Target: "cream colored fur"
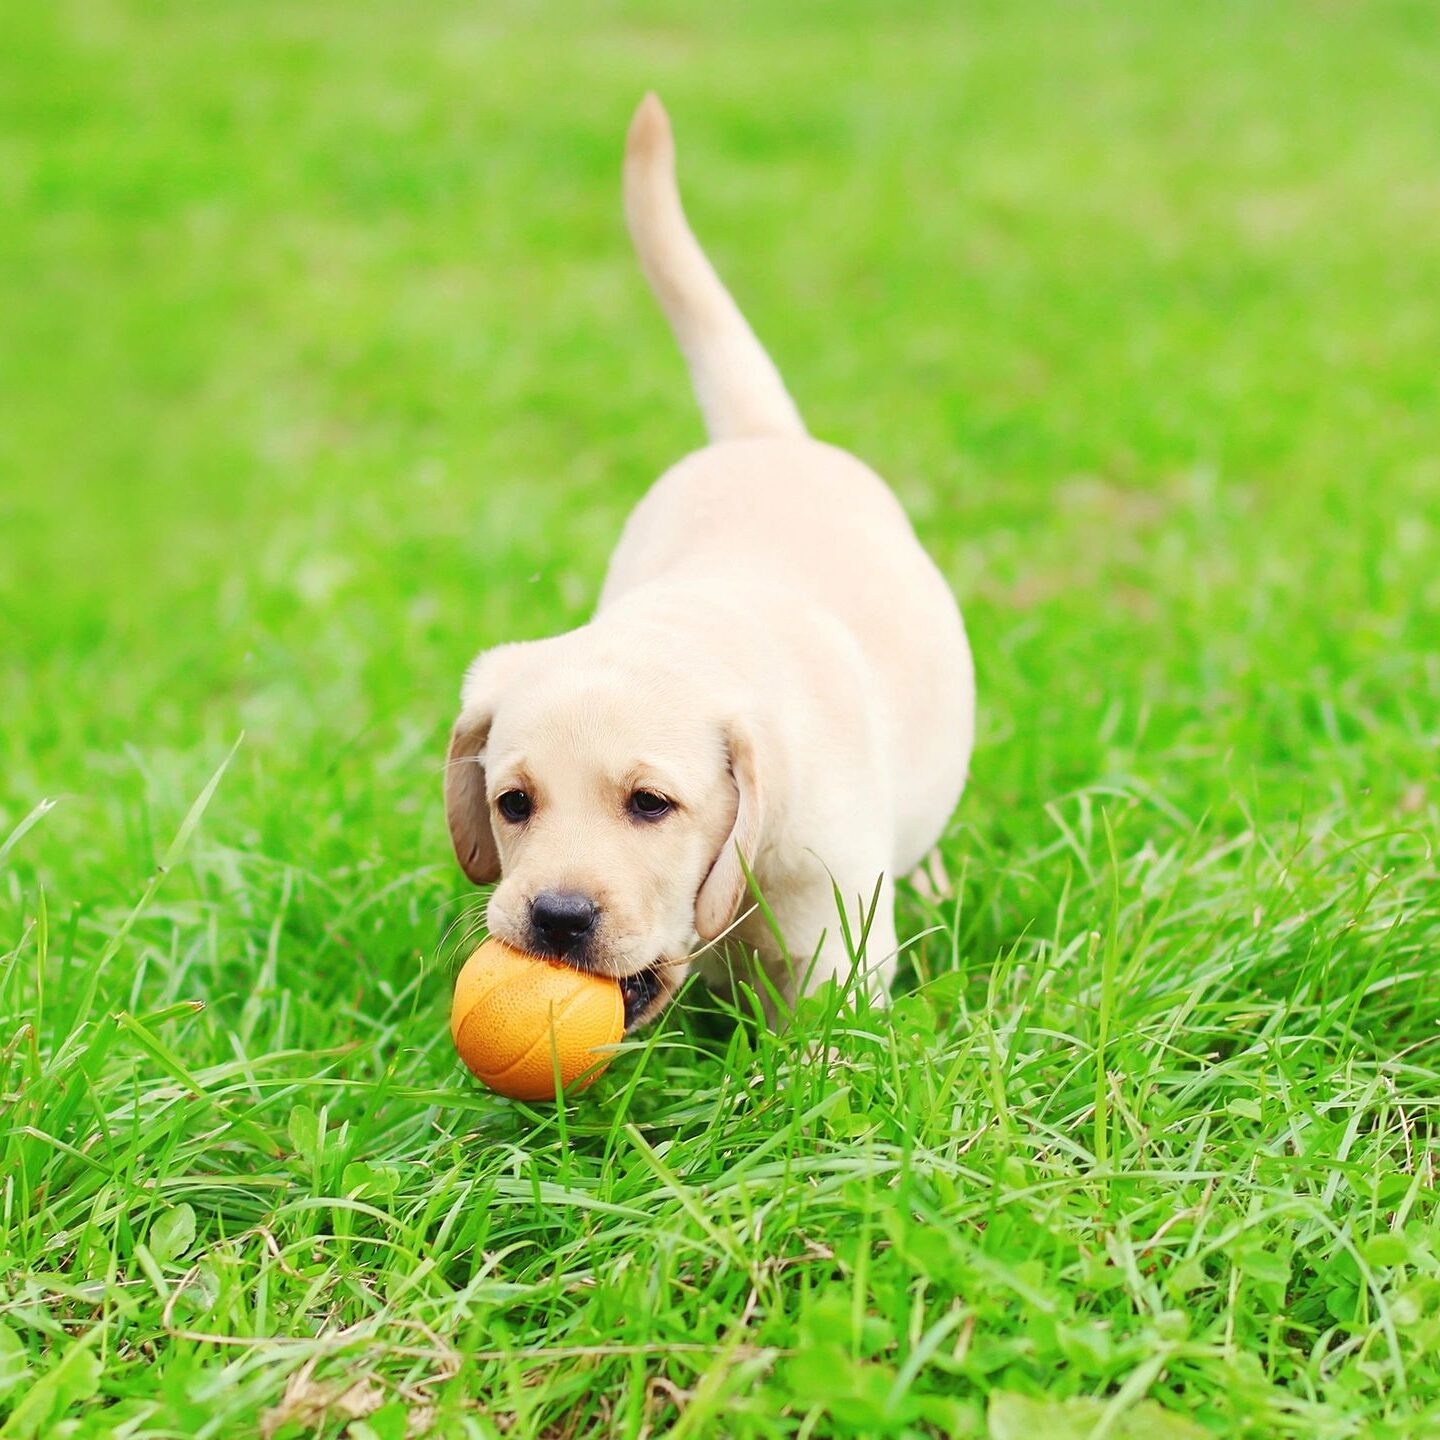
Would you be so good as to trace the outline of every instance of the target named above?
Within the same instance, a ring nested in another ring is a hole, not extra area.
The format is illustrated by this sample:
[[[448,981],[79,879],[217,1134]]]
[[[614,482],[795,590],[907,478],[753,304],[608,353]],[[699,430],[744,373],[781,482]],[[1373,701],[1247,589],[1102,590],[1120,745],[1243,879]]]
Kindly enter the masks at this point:
[[[713,443],[666,472],[632,512],[612,559],[595,618],[575,632],[483,653],[467,674],[447,768],[447,813],[459,860],[477,884],[499,879],[486,915],[491,931],[524,948],[532,899],[548,888],[584,892],[601,906],[589,965],[622,977],[659,965],[664,984],[635,1024],[659,1011],[688,971],[694,950],[732,930],[693,961],[715,983],[753,954],[786,1000],[852,970],[834,895],[844,896],[854,934],[879,887],[857,994],[883,1001],[895,967],[894,878],[916,866],[940,835],[964,785],[973,737],[973,672],[964,628],[954,599],[885,483],[849,454],[809,438],[779,375],[692,236],[675,187],[671,130],[661,103],[649,95],[633,119],[625,162],[625,209],[637,253],[685,356]],[[654,823],[633,819],[625,804],[637,788],[665,796],[676,808]],[[504,819],[495,802],[510,789],[529,795],[534,811],[522,825]],[[743,855],[784,937],[782,947],[747,896]]]

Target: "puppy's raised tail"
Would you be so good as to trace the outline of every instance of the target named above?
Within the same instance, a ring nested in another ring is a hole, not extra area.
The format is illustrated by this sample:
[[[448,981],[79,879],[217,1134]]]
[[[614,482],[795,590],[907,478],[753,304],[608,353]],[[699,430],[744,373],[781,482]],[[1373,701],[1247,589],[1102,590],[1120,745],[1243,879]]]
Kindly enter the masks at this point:
[[[694,390],[712,441],[769,434],[805,434],[805,426],[775,367],[704,254],[686,221],[676,183],[674,145],[669,118],[653,92],[641,101],[629,130],[624,167],[624,203],[629,230],[644,272],[668,320],[689,369]]]

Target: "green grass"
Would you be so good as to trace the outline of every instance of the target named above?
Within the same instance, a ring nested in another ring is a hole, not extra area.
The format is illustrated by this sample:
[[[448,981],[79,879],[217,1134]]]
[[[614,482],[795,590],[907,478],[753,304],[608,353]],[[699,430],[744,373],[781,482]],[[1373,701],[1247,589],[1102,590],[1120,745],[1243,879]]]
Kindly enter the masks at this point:
[[[1420,1437],[1440,1435],[1440,882],[1436,865],[1440,607],[1440,18],[1430,4],[924,5],[567,6],[61,0],[10,8],[0,60],[0,1420],[10,1436],[339,1436],[561,1436]],[[820,433],[890,476],[967,608],[984,710],[972,784],[944,846],[955,898],[901,901],[913,972],[892,1015],[854,1022],[823,1008],[778,1037],[728,1020],[694,991],[581,1098],[555,1110],[493,1100],[458,1069],[445,1027],[452,929],[476,911],[447,850],[439,770],[462,667],[480,645],[579,623],[628,506],[700,433],[678,360],[625,246],[616,186],[628,111],[650,85],[673,109],[693,219]],[[833,1072],[808,1058],[820,1035],[842,1056]]]

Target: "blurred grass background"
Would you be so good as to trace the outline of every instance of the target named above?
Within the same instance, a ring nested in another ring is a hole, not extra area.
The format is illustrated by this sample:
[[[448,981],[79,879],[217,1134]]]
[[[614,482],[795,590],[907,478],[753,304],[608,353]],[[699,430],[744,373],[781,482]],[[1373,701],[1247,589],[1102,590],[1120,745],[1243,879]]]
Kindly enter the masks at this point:
[[[1176,911],[1269,934],[1245,980],[1295,1015],[1291,963],[1353,943],[1337,894],[1378,895],[1348,971],[1333,985],[1354,1025],[1327,1064],[1435,1044],[1435,861],[1440,489],[1440,16],[1431,4],[892,4],[585,5],[61,0],[9,11],[0,72],[0,837],[46,796],[61,800],[5,857],[0,894],[9,958],[6,1037],[37,1018],[37,907],[44,896],[62,996],[116,935],[188,806],[243,731],[194,853],[98,981],[101,1010],[205,998],[212,1008],[179,1048],[219,1066],[241,1046],[307,1054],[358,1042],[344,1074],[458,1089],[443,1045],[440,939],[466,901],[442,831],[439,766],[463,666],[482,644],[559,630],[586,617],[623,516],[657,472],[702,438],[679,360],[636,271],[619,218],[618,166],[625,123],[647,87],[670,105],[693,224],[779,364],[815,434],[854,450],[892,480],[963,601],[978,657],[982,739],[947,861],[966,876],[953,945],[921,947],[922,976],[959,964],[982,999],[997,959],[1104,926],[1110,875],[1213,843],[1219,858],[1177,885]],[[1256,1433],[1377,1434],[1399,1414],[1385,1388],[1345,1402],[1323,1394],[1305,1419],[1257,1410]],[[12,1257],[13,1276],[76,1261],[40,1198]],[[415,1101],[369,1138],[403,1166],[439,1113]],[[337,1062],[289,1060],[276,1134]],[[651,1122],[717,1080],[714,1058],[653,1095]],[[32,1099],[65,1035],[63,1007],[38,1029]],[[59,1121],[38,1098],[25,1123],[81,1146],[73,1105]],[[288,1372],[281,1365],[224,1423],[273,1404]],[[178,1174],[204,1138],[171,1116]],[[1388,966],[1407,980],[1372,1008],[1369,988]],[[85,1074],[118,1095],[113,1055]],[[523,1149],[525,1119],[487,1119]],[[1123,830],[1111,853],[1098,812]],[[936,918],[911,899],[910,929]]]
[[[1169,726],[1199,723],[1212,764],[1237,746],[1334,774],[1354,736],[1326,734],[1323,699],[1363,725],[1368,688],[1434,687],[1406,665],[1434,603],[1435,370],[1439,284],[1431,7],[1109,7],[955,6],[726,8],[267,5],[68,4],[17,11],[5,66],[3,445],[8,651],[47,723],[7,726],[6,772],[130,740],[219,747],[243,724],[255,755],[284,729],[284,756],[309,757],[296,728],[428,727],[448,706],[458,664],[482,642],[572,624],[585,614],[621,518],[656,471],[700,439],[678,361],[634,270],[616,208],[617,149],[636,94],[653,85],[674,105],[694,221],[792,382],[812,427],[891,475],[964,597],[981,644],[991,733],[1061,731],[1061,744],[1002,747],[980,778],[1018,798],[1049,776],[1006,771],[1022,753],[1083,779],[1098,759],[1074,708],[1118,707],[1129,739],[1143,707]],[[1293,718],[1266,712],[1277,679],[1311,693]],[[103,676],[103,704],[64,703]],[[48,768],[39,790],[86,785]]]

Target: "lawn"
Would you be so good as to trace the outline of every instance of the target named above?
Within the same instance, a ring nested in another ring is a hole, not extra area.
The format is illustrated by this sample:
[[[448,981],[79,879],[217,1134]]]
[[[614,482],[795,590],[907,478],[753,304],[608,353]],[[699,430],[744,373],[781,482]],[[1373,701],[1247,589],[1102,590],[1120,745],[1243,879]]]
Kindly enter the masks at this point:
[[[825,5],[288,0],[62,0],[9,7],[0,83],[0,1437],[973,1436],[999,1440],[1410,1439],[1440,1435],[1440,779],[1440,12],[1427,3]],[[914,938],[895,1010],[856,1020],[823,1003],[775,1036],[690,991],[587,1092],[556,1109],[496,1100],[464,1076],[445,1029],[450,978],[481,903],[451,860],[440,804],[441,759],[464,665],[481,645],[579,624],[626,511],[658,472],[701,439],[679,359],[627,250],[617,192],[623,127],[646,87],[672,109],[692,218],[817,432],[889,476],[966,607],[983,712],[972,782],[943,846],[951,897],[902,896],[902,933]]]

